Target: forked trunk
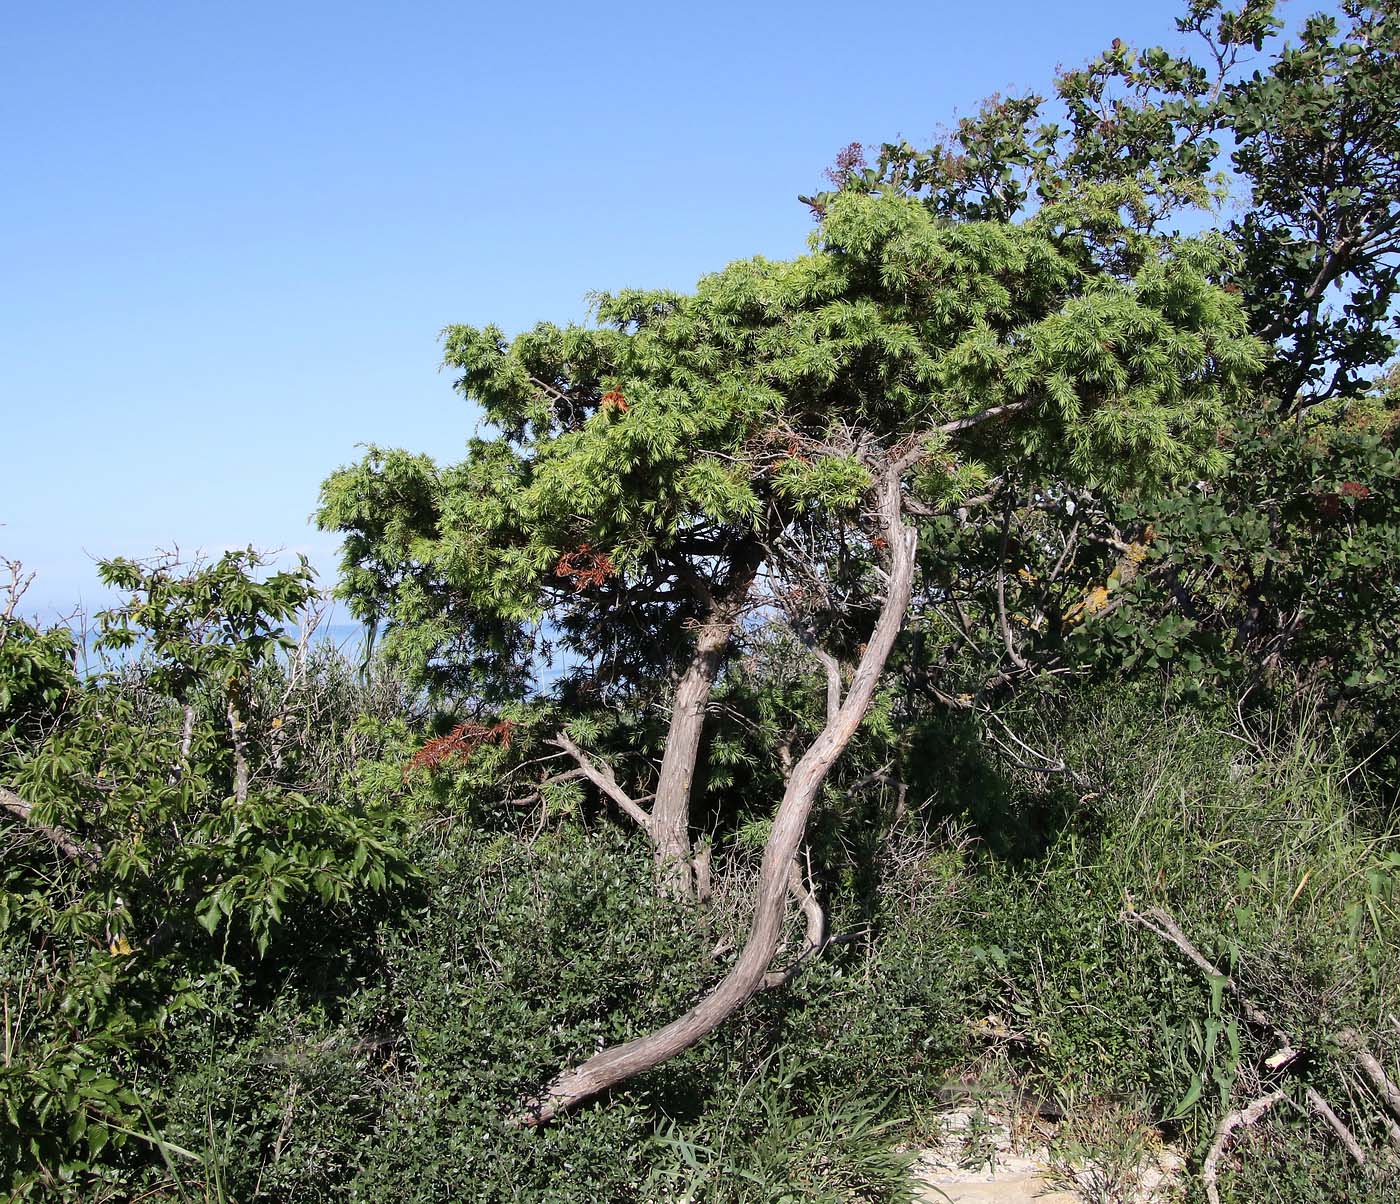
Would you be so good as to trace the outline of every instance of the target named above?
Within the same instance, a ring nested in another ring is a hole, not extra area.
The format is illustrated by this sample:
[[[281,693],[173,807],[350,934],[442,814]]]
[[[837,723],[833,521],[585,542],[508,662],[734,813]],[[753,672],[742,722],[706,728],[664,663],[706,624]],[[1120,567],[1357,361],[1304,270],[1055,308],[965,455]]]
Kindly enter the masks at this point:
[[[655,1032],[605,1050],[553,1080],[519,1120],[524,1125],[540,1125],[586,1099],[637,1074],[652,1069],[701,1040],[741,1008],[762,986],[780,942],[789,891],[790,867],[802,841],[810,812],[823,782],[867,712],[888,657],[902,625],[910,602],[917,535],[900,517],[900,493],[897,475],[890,473],[882,483],[880,499],[891,551],[891,569],[886,593],[877,622],[852,679],[845,699],[792,771],[765,849],[750,934],[734,967],[711,992],[686,1014]]]

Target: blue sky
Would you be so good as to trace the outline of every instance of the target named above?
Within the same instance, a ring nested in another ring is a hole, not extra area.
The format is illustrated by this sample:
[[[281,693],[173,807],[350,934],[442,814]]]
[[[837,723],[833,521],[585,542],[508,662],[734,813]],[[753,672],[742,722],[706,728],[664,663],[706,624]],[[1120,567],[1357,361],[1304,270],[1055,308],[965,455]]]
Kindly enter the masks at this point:
[[[371,441],[456,457],[476,418],[438,368],[437,332],[447,323],[496,321],[508,330],[584,316],[587,291],[633,285],[682,287],[733,258],[801,252],[811,223],[795,195],[813,187],[842,144],[905,137],[921,143],[992,91],[1046,86],[1056,64],[1077,65],[1117,36],[1133,44],[1175,41],[1176,0],[950,3],[561,4],[205,2],[50,1],[9,7],[0,36],[0,130],[5,186],[0,191],[0,431],[0,552],[38,572],[29,607],[42,612],[101,601],[93,558],[248,545],[304,551],[333,580],[336,542],[309,524],[321,479]]]

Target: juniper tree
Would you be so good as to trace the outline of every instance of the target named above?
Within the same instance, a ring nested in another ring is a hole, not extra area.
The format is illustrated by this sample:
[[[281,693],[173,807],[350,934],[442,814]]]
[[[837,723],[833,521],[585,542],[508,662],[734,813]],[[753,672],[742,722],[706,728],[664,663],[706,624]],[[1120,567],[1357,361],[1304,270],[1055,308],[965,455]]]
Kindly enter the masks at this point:
[[[508,343],[498,329],[449,328],[446,357],[466,394],[481,403],[491,434],[473,439],[463,462],[442,469],[425,459],[379,450],[326,482],[320,521],[346,534],[345,590],[361,612],[387,618],[387,650],[429,680],[507,695],[542,642],[559,633],[588,664],[574,671],[604,689],[632,656],[634,678],[665,671],[674,682],[669,733],[650,809],[564,732],[559,738],[594,783],[648,830],[662,864],[673,868],[689,855],[688,806],[708,694],[747,607],[781,605],[828,671],[826,725],[790,768],[766,844],[750,936],[730,971],[694,1009],[660,1031],[598,1054],[545,1087],[525,1118],[534,1124],[698,1041],[774,977],[772,967],[807,818],[830,770],[862,723],[907,612],[916,574],[916,533],[911,521],[956,509],[996,521],[986,505],[1006,479],[1109,480],[1126,489],[1204,473],[1218,462],[1215,434],[1227,404],[1260,362],[1237,301],[1214,284],[1227,251],[1216,239],[1148,238],[1119,219],[1121,196],[1066,197],[1023,223],[949,220],[895,190],[855,186],[830,196],[809,253],[787,261],[744,260],[702,280],[692,293],[628,292],[599,298],[594,326],[540,326]],[[848,665],[815,643],[853,579],[870,626]]]
[[[1286,409],[1361,392],[1395,351],[1396,302],[1400,295],[1400,5],[1394,0],[1342,0],[1336,14],[1318,13],[1304,20],[1294,38],[1281,44],[1276,0],[1246,0],[1232,11],[1219,0],[1187,0],[1177,29],[1194,40],[1187,51],[1131,47],[1119,39],[1090,63],[1058,74],[1052,99],[1033,92],[990,101],[931,148],[886,143],[872,167],[851,163],[843,174],[899,187],[944,216],[1014,221],[1069,192],[1126,182],[1136,186],[1134,206],[1124,219],[1146,231],[1198,223],[1201,205],[1233,195],[1238,213],[1223,230],[1239,252],[1228,284],[1241,292],[1254,332],[1271,346],[1266,383]]]

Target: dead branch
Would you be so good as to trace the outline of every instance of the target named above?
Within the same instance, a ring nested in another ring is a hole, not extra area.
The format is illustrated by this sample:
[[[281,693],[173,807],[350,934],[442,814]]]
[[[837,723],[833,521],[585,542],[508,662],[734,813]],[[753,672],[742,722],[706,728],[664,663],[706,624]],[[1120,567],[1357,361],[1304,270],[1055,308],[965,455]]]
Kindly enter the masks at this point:
[[[1251,1024],[1268,1030],[1282,1042],[1282,1048],[1265,1062],[1272,1069],[1288,1068],[1298,1059],[1300,1052],[1289,1037],[1267,1015],[1240,992],[1238,985],[1230,976],[1223,974],[1196,949],[1168,913],[1159,907],[1140,914],[1128,905],[1121,914],[1124,920],[1140,924],[1177,947],[1203,972],[1223,982]],[[1400,1090],[1354,1030],[1344,1029],[1332,1038],[1336,1044],[1349,1053],[1364,1076],[1372,1083],[1385,1107],[1395,1117],[1400,1118]],[[1306,1085],[1305,1094],[1311,1107],[1329,1125],[1358,1164],[1365,1161],[1364,1152],[1347,1127],[1314,1088]],[[1393,1143],[1400,1144],[1400,1129],[1391,1118],[1386,1118],[1387,1131]]]
[[[1305,1097],[1312,1111],[1324,1120],[1341,1142],[1358,1165],[1366,1163],[1366,1154],[1350,1130],[1340,1119],[1323,1097],[1312,1086],[1306,1086]]]
[[[1175,946],[1206,975],[1223,981],[1225,988],[1237,999],[1246,1018],[1257,1027],[1269,1030],[1287,1046],[1291,1047],[1291,1039],[1273,1024],[1271,1019],[1254,1004],[1242,996],[1236,983],[1205,958],[1191,943],[1169,913],[1159,908],[1151,908],[1141,914],[1128,905],[1121,915],[1125,921],[1137,923]]]
[[[1049,584],[1058,580],[1060,574],[1072,560],[1072,555],[1077,546],[1077,542],[1081,521],[1080,517],[1076,515],[1064,545],[1063,549],[1052,570],[1046,579]]]
[[[1400,1088],[1389,1078],[1383,1067],[1352,1029],[1344,1029],[1336,1037],[1338,1044],[1349,1051],[1362,1073],[1373,1085],[1385,1106],[1396,1119],[1400,1121]],[[1390,1130],[1392,1138],[1400,1142],[1400,1134],[1392,1124]]]
[[[3,603],[0,607],[0,643],[4,642],[7,626],[13,619],[16,608],[36,577],[34,573],[24,574],[21,561],[0,558],[0,568],[9,575],[9,581],[0,587],[0,597],[3,597]]]
[[[1281,1089],[1255,1100],[1244,1108],[1228,1113],[1221,1121],[1214,1140],[1203,1162],[1200,1177],[1210,1204],[1221,1204],[1217,1183],[1219,1162],[1233,1133],[1237,1128],[1253,1126],[1271,1109],[1284,1098],[1286,1093]]]
[[[998,619],[1005,649],[1010,660],[1017,669],[1027,671],[1027,666],[1018,649],[1010,627],[1005,600],[1005,564],[1009,538],[1009,525],[1010,511],[1013,501],[1012,495],[1008,491],[1003,508],[1000,549],[996,575],[996,592]]]
[[[541,801],[545,787],[561,784],[568,781],[586,777],[586,771],[582,768],[575,768],[542,778],[536,785],[537,788],[526,795],[508,800],[509,805],[523,808]]]
[[[611,767],[607,762],[596,763],[561,729],[551,742],[574,758],[578,764],[583,775],[603,793],[613,800],[621,810],[641,826],[650,835],[652,828],[651,816],[636,803],[619,784]]]
[[[952,435],[1004,416],[1011,416],[1025,411],[1035,404],[1036,398],[1026,398],[1019,401],[998,405],[958,419],[949,421],[931,429],[927,434]],[[912,441],[914,445],[894,462],[892,469],[898,475],[917,463],[925,456],[926,437]]]

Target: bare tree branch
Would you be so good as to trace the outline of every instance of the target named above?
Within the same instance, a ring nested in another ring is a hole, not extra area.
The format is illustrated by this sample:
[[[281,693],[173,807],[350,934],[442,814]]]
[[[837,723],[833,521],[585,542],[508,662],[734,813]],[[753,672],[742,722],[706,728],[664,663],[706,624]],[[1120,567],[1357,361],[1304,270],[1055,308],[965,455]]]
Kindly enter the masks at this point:
[[[1311,1109],[1326,1122],[1358,1165],[1366,1163],[1366,1154],[1348,1127],[1344,1124],[1326,1101],[1310,1084],[1305,1089],[1305,1096]]]
[[[1152,908],[1141,914],[1128,905],[1122,913],[1124,920],[1139,924],[1175,946],[1206,975],[1223,981],[1224,986],[1239,1002],[1246,1018],[1257,1027],[1269,1030],[1285,1044],[1291,1046],[1291,1042],[1287,1035],[1277,1028],[1269,1017],[1250,1001],[1242,996],[1235,981],[1207,960],[1191,943],[1169,913],[1159,908]]]
[[[21,819],[31,828],[45,837],[65,856],[86,866],[92,866],[99,860],[98,853],[63,829],[40,823],[32,819],[32,806],[18,795],[0,786],[0,807]]]
[[[602,792],[614,801],[621,810],[641,826],[650,835],[652,828],[652,817],[635,802],[619,784],[611,767],[605,762],[596,763],[561,729],[551,742],[573,757],[578,764],[584,776]]]
[[[827,682],[827,723],[831,722],[839,711],[841,704],[841,691],[842,687],[840,663],[835,656],[814,644],[809,647],[813,655],[821,664],[825,670]]]
[[[925,440],[932,435],[951,435],[983,424],[1001,417],[1014,415],[1025,411],[1035,404],[1036,398],[1026,398],[1018,401],[991,407],[980,412],[947,422],[932,428],[922,437],[917,439],[912,447],[892,463],[891,469],[897,474],[901,474],[925,457]]]
[[[1297,1061],[1300,1051],[1294,1048],[1291,1038],[1273,1023],[1263,1011],[1243,996],[1234,980],[1223,974],[1196,949],[1168,913],[1158,907],[1139,914],[1129,905],[1122,914],[1124,920],[1140,924],[1177,947],[1203,972],[1221,981],[1239,1003],[1244,1014],[1251,1024],[1271,1031],[1282,1043],[1282,1048],[1265,1063],[1274,1070],[1290,1066]],[[1365,1077],[1370,1080],[1385,1107],[1395,1118],[1400,1118],[1400,1090],[1354,1030],[1345,1028],[1331,1038],[1348,1052]],[[1364,1162],[1364,1152],[1345,1125],[1315,1089],[1307,1085],[1305,1094],[1314,1111],[1323,1118],[1358,1162]],[[1393,1143],[1400,1144],[1400,1128],[1391,1118],[1386,1118],[1387,1131]]]
[[[1375,1088],[1384,1104],[1394,1117],[1400,1120],[1400,1088],[1389,1077],[1381,1064],[1368,1049],[1354,1030],[1346,1029],[1338,1033],[1336,1039],[1341,1046],[1349,1051],[1360,1070]],[[1397,1136],[1392,1128],[1392,1137]]]
[[[516,1120],[520,1125],[537,1126],[604,1090],[664,1062],[700,1041],[743,1007],[762,988],[781,938],[793,860],[804,838],[807,820],[825,779],[867,713],[892,648],[904,622],[912,593],[917,535],[901,515],[901,487],[897,471],[887,469],[879,484],[878,508],[884,522],[890,549],[889,583],[878,618],[838,712],[793,767],[772,825],[764,853],[750,933],[738,958],[726,976],[694,1007],[661,1029],[599,1052],[579,1065],[558,1075]]]
[[[1221,1204],[1217,1185],[1218,1165],[1232,1134],[1237,1128],[1253,1126],[1271,1109],[1285,1097],[1285,1091],[1278,1090],[1255,1100],[1244,1108],[1228,1113],[1221,1121],[1214,1140],[1203,1162],[1200,1177],[1210,1204]]]
[[[811,885],[810,851],[807,849],[805,873],[802,858],[794,857],[789,872],[789,892],[797,902],[804,917],[805,931],[803,948],[793,963],[785,969],[767,972],[763,981],[763,988],[768,989],[786,985],[794,979],[809,959],[820,954],[826,945],[826,914]]]

